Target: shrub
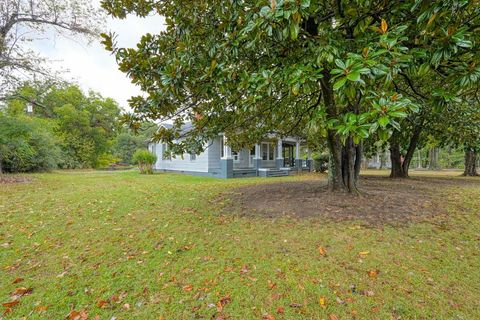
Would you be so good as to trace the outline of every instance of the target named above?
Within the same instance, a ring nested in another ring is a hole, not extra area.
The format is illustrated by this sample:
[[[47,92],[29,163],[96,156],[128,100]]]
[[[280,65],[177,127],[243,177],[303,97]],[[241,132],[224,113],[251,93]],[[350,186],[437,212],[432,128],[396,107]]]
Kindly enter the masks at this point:
[[[102,169],[110,167],[120,162],[121,159],[114,156],[114,155],[107,153],[103,153],[97,160],[97,168]]]
[[[138,165],[141,174],[152,174],[153,172],[153,166],[157,159],[156,155],[153,154],[149,151],[145,149],[139,149],[134,153],[133,158],[133,162]]]
[[[8,172],[23,172],[44,171],[56,168],[60,157],[60,152],[55,139],[49,129],[50,124],[48,121],[25,117],[20,117],[16,118],[7,116],[0,115],[0,170]]]

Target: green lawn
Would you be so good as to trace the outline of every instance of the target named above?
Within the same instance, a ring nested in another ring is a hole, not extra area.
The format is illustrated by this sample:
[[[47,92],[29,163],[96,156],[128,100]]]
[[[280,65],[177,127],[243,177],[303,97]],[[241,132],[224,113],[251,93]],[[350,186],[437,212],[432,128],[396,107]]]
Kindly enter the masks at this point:
[[[33,175],[30,183],[0,185],[0,303],[12,302],[12,293],[19,288],[32,288],[31,292],[21,297],[5,319],[65,319],[72,310],[87,313],[89,319],[397,319],[480,319],[480,184],[457,184],[445,190],[449,213],[426,222],[399,226],[363,227],[360,222],[336,222],[317,219],[272,219],[235,215],[221,209],[223,204],[215,201],[216,195],[240,185],[310,179],[306,176],[263,180],[257,179],[220,180],[169,174],[142,176],[135,172],[65,172]],[[320,253],[319,247],[326,249],[326,256]]]

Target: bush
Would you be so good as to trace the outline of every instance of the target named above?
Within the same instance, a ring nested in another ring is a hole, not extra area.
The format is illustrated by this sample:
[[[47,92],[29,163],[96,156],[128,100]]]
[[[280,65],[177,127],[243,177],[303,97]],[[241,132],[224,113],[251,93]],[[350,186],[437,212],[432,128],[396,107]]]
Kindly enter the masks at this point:
[[[133,158],[133,162],[138,165],[141,174],[152,174],[153,172],[153,166],[157,160],[157,157],[149,151],[145,149],[139,149],[134,153]]]
[[[60,150],[57,145],[57,143],[49,129],[51,124],[47,121],[33,118],[21,117],[16,118],[0,115],[0,170],[13,173],[18,172],[46,171],[56,168],[60,158]]]
[[[103,153],[97,160],[97,168],[102,169],[110,167],[120,162],[121,159],[114,156],[114,155],[107,153]]]

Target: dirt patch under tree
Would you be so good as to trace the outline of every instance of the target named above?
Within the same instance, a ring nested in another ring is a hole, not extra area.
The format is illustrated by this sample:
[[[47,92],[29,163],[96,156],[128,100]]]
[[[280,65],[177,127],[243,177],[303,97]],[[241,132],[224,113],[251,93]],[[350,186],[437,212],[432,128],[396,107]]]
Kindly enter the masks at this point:
[[[361,194],[353,199],[350,195],[330,193],[327,189],[325,179],[321,179],[291,182],[284,182],[253,185],[242,187],[222,196],[227,199],[228,209],[242,215],[253,215],[274,218],[284,216],[289,216],[301,218],[325,218],[336,221],[358,220],[368,225],[378,225],[389,224],[393,225],[404,224],[411,221],[425,220],[434,216],[446,213],[446,202],[444,188],[466,185],[474,182],[466,180],[434,178],[413,178],[405,180],[393,180],[388,178],[375,176],[363,176],[359,185]]]

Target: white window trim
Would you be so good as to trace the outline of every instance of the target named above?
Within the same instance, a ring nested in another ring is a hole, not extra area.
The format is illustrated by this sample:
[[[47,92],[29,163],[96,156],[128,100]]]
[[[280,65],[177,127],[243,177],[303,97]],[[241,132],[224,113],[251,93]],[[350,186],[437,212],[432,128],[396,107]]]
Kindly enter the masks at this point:
[[[261,145],[261,159],[264,161],[274,161],[275,159],[275,154],[276,148],[274,143],[270,142],[262,142]],[[265,144],[266,148],[267,156],[266,158],[268,159],[263,159],[263,153],[262,149]],[[274,152],[270,153],[270,151],[272,148]],[[270,155],[274,156],[272,157],[274,158],[270,159]]]

